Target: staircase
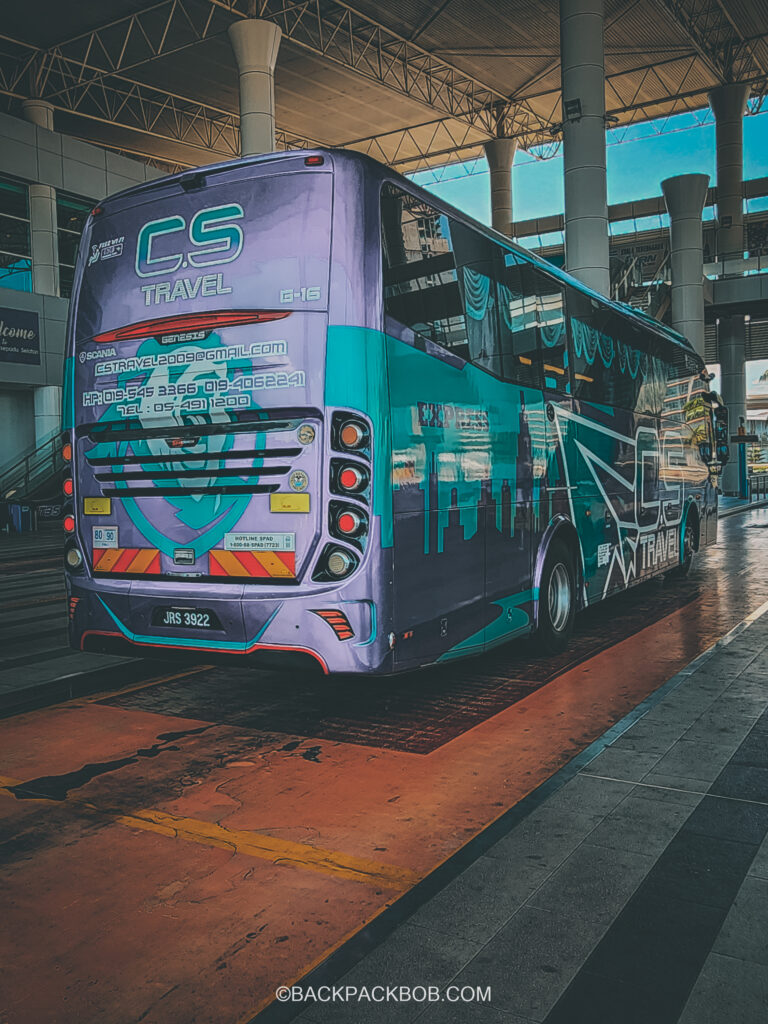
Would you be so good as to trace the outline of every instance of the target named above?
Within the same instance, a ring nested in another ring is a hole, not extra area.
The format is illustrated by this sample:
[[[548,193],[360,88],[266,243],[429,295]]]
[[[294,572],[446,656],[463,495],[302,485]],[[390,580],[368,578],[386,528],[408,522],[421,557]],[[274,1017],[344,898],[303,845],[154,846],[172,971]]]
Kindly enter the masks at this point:
[[[35,508],[38,526],[56,525],[60,522],[63,501],[62,482],[66,463],[63,459],[61,433],[56,429],[40,444],[27,450],[0,468],[0,500],[10,505],[18,504]]]
[[[616,268],[613,273],[611,291],[612,297],[659,321],[668,322],[671,304],[671,289],[667,279],[669,271],[669,250],[661,251],[652,267],[643,267],[640,262],[640,257],[636,256]]]

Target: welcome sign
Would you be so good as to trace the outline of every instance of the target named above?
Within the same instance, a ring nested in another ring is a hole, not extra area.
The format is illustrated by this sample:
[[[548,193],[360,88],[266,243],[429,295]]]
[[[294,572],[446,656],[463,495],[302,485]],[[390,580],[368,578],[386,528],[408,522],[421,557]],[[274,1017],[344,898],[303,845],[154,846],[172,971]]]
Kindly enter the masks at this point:
[[[38,313],[5,308],[0,308],[0,361],[40,365],[40,334]]]

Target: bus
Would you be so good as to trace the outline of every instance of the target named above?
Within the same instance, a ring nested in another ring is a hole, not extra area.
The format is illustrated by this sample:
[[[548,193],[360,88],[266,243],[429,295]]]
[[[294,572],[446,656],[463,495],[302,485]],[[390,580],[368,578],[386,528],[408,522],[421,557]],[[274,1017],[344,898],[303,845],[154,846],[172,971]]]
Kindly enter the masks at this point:
[[[312,150],[245,158],[157,179],[105,199],[87,218],[79,254],[69,317],[65,379],[66,565],[71,644],[81,650],[247,656],[258,666],[317,666],[322,672],[388,674],[471,655],[529,633],[549,652],[566,646],[577,612],[662,572],[686,572],[696,551],[717,539],[717,468],[725,457],[728,425],[701,360],[686,339],[654,320],[595,293],[502,235],[477,223],[383,165],[352,151]]]

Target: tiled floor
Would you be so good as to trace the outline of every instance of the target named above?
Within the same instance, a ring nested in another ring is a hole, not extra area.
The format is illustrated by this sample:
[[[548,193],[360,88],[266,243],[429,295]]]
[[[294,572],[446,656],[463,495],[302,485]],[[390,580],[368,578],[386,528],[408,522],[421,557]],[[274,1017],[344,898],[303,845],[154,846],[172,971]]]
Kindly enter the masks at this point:
[[[768,613],[735,632],[673,679],[640,717],[505,836],[408,918],[340,980],[338,985],[463,985],[491,987],[491,1003],[341,1002],[309,1006],[297,1019],[305,1024],[386,1024],[390,1021],[574,1024],[766,1024],[768,1012]]]

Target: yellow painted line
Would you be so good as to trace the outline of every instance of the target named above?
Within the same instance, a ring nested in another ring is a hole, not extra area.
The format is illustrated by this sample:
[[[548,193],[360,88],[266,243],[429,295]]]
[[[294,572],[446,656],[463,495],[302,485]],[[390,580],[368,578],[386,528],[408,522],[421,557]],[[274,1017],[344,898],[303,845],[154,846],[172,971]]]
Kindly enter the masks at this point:
[[[155,678],[107,692],[101,692],[85,698],[75,698],[65,703],[70,704],[97,703],[113,697],[129,693],[200,673],[215,667],[211,665],[202,665],[170,675]],[[131,707],[130,711],[145,711],[145,709]],[[146,711],[145,713],[153,714],[156,712]],[[187,716],[176,716],[183,718]],[[55,705],[59,707],[63,705]]]
[[[257,832],[226,828],[215,823],[179,816],[156,810],[144,810],[116,818],[120,824],[238,853],[269,861],[275,864],[286,864],[326,874],[403,891],[415,885],[421,877],[407,869],[352,856],[339,852],[281,839]]]
[[[420,875],[407,869],[356,857],[340,852],[288,841],[257,832],[228,828],[211,822],[180,816],[157,810],[149,809],[126,814],[114,809],[103,809],[89,801],[69,796],[65,802],[82,805],[112,817],[115,823],[125,826],[265,860],[274,864],[290,866],[402,892],[410,888],[420,880]],[[21,780],[0,775],[0,793],[24,784]],[[62,805],[62,801],[55,801],[45,797],[34,797],[31,801]]]

